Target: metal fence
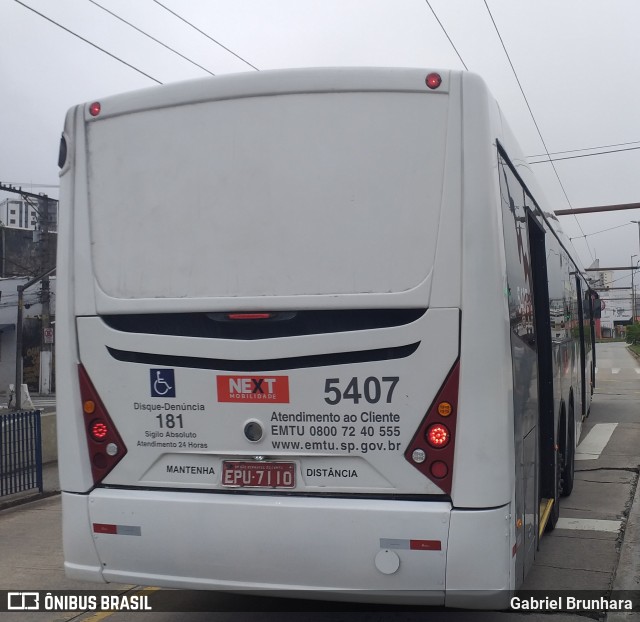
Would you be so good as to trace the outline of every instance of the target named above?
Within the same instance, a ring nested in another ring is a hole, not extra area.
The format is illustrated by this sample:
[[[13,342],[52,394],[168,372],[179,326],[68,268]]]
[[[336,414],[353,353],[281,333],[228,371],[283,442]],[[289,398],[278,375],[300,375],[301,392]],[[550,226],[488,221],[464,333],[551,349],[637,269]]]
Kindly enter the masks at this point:
[[[41,439],[41,413],[38,409],[34,411],[22,411],[0,415],[0,497],[36,489],[43,492],[42,446]]]

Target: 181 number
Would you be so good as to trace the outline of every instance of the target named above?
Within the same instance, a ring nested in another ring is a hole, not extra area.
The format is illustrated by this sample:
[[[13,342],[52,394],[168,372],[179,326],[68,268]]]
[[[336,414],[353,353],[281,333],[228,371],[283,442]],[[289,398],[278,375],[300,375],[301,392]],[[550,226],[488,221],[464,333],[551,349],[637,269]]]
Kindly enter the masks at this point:
[[[376,377],[368,377],[362,383],[362,391],[361,391],[358,377],[353,377],[349,381],[343,391],[340,387],[340,378],[330,378],[325,380],[325,402],[331,405],[335,405],[344,400],[351,400],[354,404],[358,404],[363,397],[368,403],[373,404],[380,402],[383,398],[383,394],[386,389],[386,396],[384,396],[386,403],[391,403],[394,391],[400,377],[383,377],[379,379]]]
[[[176,428],[183,428],[182,414],[175,415],[171,414],[160,414],[155,417],[158,419],[160,428],[166,428],[171,429]]]

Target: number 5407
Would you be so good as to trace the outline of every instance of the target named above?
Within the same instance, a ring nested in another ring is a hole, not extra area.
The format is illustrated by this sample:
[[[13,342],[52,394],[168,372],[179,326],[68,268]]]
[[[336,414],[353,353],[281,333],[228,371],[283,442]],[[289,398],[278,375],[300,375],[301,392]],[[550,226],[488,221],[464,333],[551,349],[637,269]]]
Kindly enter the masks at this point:
[[[373,404],[383,401],[387,403],[391,403],[394,391],[400,377],[369,377],[362,381],[358,377],[353,377],[349,380],[345,382],[347,386],[341,385],[340,378],[329,378],[325,380],[325,401],[331,405],[335,405],[344,400],[350,400],[357,405],[363,397],[368,403]]]

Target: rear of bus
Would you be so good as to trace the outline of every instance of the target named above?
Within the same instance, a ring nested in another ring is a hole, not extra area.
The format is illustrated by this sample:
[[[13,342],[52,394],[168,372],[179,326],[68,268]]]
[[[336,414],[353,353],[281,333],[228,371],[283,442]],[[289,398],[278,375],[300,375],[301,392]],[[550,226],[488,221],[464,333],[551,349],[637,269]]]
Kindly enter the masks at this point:
[[[482,348],[505,319],[498,284],[496,302],[476,304],[493,287],[481,282],[482,267],[461,249],[478,246],[481,261],[494,262],[499,244],[481,212],[494,188],[481,174],[463,188],[463,87],[466,79],[473,115],[489,115],[480,81],[455,73],[418,70],[281,70],[221,77],[106,98],[69,110],[63,135],[57,331],[58,421],[66,570],[70,578],[188,588],[257,591],[404,602],[454,603],[457,591],[476,589],[494,593],[512,587],[512,529],[506,516],[512,499],[508,425],[494,426],[490,411],[509,376],[459,339],[466,329]],[[490,137],[477,130],[471,151],[492,156]],[[464,193],[477,194],[469,217],[463,220]]]

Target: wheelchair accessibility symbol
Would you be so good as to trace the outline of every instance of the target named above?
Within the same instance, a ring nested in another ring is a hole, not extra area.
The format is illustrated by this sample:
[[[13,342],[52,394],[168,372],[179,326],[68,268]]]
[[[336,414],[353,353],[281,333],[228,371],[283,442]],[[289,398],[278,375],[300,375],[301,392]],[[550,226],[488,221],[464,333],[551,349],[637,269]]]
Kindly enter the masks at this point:
[[[150,381],[151,397],[175,397],[176,395],[175,386],[174,369],[150,369]]]

